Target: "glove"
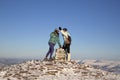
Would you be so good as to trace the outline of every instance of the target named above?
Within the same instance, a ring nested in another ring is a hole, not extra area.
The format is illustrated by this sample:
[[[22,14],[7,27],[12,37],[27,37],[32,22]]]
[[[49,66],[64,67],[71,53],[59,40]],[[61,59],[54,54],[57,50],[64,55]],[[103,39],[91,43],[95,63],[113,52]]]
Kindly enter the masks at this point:
[[[60,28],[59,26],[59,30],[62,30],[61,26]]]

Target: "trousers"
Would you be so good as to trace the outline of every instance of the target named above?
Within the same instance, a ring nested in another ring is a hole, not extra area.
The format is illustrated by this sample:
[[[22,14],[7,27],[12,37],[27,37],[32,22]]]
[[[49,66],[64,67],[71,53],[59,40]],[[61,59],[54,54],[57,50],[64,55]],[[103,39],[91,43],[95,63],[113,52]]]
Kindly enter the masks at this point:
[[[64,43],[63,48],[67,53],[70,53],[70,44],[68,44]]]
[[[56,45],[50,42],[48,43],[49,45],[49,49],[46,55],[47,58],[49,54],[51,59],[54,51],[54,46]]]

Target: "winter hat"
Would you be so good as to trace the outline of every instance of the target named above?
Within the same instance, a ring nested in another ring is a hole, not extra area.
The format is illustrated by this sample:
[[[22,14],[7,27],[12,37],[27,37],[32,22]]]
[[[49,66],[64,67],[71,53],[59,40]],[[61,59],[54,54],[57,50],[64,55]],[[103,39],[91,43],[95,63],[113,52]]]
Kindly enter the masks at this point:
[[[67,31],[67,28],[63,28],[64,31]]]
[[[54,32],[60,33],[59,32],[58,28],[55,28]]]

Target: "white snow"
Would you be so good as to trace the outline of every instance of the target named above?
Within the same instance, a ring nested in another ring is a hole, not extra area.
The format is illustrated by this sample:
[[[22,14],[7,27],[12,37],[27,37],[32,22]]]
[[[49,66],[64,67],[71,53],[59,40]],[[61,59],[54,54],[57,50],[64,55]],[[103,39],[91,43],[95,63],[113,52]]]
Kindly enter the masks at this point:
[[[106,61],[87,60],[81,61],[79,64],[77,60],[73,60],[69,62],[50,61],[52,62],[47,61],[31,60],[32,61],[28,61],[20,64],[12,65],[8,67],[4,67],[0,72],[0,80],[120,80],[120,73],[116,74],[112,72],[113,73],[100,69],[102,68],[96,68],[92,66],[94,65],[98,65],[103,66],[104,64],[104,66],[109,63],[113,63],[114,62],[109,62],[109,60],[106,64]],[[119,65],[119,61],[118,63],[114,63],[118,66]],[[113,65],[110,65],[109,68],[113,67]]]
[[[84,60],[79,62],[81,63],[93,66],[97,68],[111,72],[118,74],[120,74],[120,61],[115,61],[101,60]]]

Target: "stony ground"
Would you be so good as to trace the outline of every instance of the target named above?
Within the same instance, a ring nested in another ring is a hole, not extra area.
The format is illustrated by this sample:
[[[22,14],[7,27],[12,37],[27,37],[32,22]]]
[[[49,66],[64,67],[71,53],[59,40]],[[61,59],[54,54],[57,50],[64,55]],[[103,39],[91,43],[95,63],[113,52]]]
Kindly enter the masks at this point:
[[[93,67],[89,65],[85,64],[78,64],[78,62],[73,60],[74,61],[67,62],[51,61],[46,61],[34,60],[30,60],[32,61],[28,61],[20,64],[12,65],[8,67],[3,68],[0,72],[0,80],[120,80],[120,74],[116,74],[101,70],[102,69],[96,69]]]

